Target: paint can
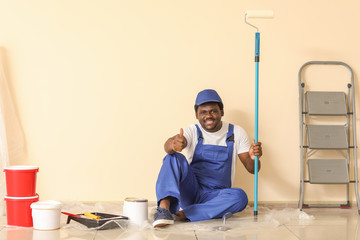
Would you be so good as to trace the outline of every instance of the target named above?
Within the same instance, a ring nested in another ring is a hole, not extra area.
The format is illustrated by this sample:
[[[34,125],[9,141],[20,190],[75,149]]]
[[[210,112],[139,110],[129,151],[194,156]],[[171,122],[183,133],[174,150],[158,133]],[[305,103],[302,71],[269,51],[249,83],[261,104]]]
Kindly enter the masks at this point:
[[[13,197],[31,197],[36,195],[36,175],[40,168],[36,166],[18,165],[14,166],[5,167],[4,170],[6,178],[7,195]]]
[[[35,202],[39,201],[39,197],[37,194],[36,196],[28,197],[15,197],[5,196],[6,205],[7,213],[7,224],[12,226],[31,227],[33,226],[32,213],[30,205]]]
[[[147,199],[139,198],[129,197],[124,200],[123,215],[129,218],[130,221],[140,227],[148,223],[148,201]]]
[[[47,201],[41,201],[33,203],[31,205],[32,210],[33,226],[35,230],[56,230],[60,228],[61,203],[57,201],[49,200]]]

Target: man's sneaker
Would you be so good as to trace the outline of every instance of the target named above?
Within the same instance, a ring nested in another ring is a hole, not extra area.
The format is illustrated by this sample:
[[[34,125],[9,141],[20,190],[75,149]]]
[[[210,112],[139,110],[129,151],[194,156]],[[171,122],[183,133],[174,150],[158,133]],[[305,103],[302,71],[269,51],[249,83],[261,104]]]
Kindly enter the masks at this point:
[[[174,220],[172,215],[169,210],[162,208],[158,207],[154,217],[153,227],[162,227],[170,224],[174,224]]]

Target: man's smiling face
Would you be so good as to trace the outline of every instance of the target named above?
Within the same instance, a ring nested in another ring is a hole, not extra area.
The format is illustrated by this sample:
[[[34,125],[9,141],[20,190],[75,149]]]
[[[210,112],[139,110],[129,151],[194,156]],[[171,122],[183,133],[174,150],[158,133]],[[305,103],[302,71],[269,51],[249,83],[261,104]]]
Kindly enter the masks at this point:
[[[196,114],[196,118],[200,121],[199,122],[203,129],[209,132],[215,132],[221,129],[222,125],[221,119],[224,115],[224,111],[220,109],[218,103],[213,102],[210,102],[202,104],[198,107]]]

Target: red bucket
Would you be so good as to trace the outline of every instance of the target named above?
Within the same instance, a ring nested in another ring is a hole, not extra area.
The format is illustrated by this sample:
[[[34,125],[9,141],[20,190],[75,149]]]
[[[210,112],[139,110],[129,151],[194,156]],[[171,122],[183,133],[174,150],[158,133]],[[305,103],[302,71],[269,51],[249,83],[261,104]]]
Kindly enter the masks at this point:
[[[28,197],[13,197],[5,196],[6,205],[7,213],[7,224],[10,225],[14,226],[31,227],[33,226],[32,214],[32,210],[30,206],[33,202],[37,202],[39,200],[39,196],[37,194],[36,196]]]
[[[36,195],[36,174],[40,169],[36,166],[30,166],[20,165],[18,166],[13,166],[5,167],[4,171],[6,176],[7,195],[13,197],[30,197]]]

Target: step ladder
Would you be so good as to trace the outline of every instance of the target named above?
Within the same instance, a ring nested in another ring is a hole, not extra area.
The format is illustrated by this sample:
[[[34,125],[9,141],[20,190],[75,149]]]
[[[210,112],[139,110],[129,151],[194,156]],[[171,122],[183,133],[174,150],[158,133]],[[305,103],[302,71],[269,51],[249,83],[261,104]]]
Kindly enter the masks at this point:
[[[300,153],[300,186],[299,209],[301,210],[305,207],[350,207],[349,187],[350,183],[354,184],[358,212],[360,215],[360,209],[358,187],[357,147],[356,138],[356,123],[354,85],[354,77],[351,67],[345,63],[333,61],[311,61],[302,65],[298,73],[299,89],[299,105]],[[350,82],[346,83],[347,93],[339,91],[317,91],[305,90],[306,86],[303,76],[303,71],[310,65],[318,65],[341,66],[346,68],[350,73]],[[341,184],[346,185],[346,202],[337,204],[308,204],[304,203],[304,191],[306,184]],[[342,116],[345,118],[344,123],[340,124],[327,124],[331,118]],[[320,152],[325,151],[331,152],[330,157],[312,157],[315,152]],[[354,179],[350,179],[350,172],[354,171]],[[316,124],[311,123],[312,118],[316,118]],[[309,176],[305,176],[305,167]]]

